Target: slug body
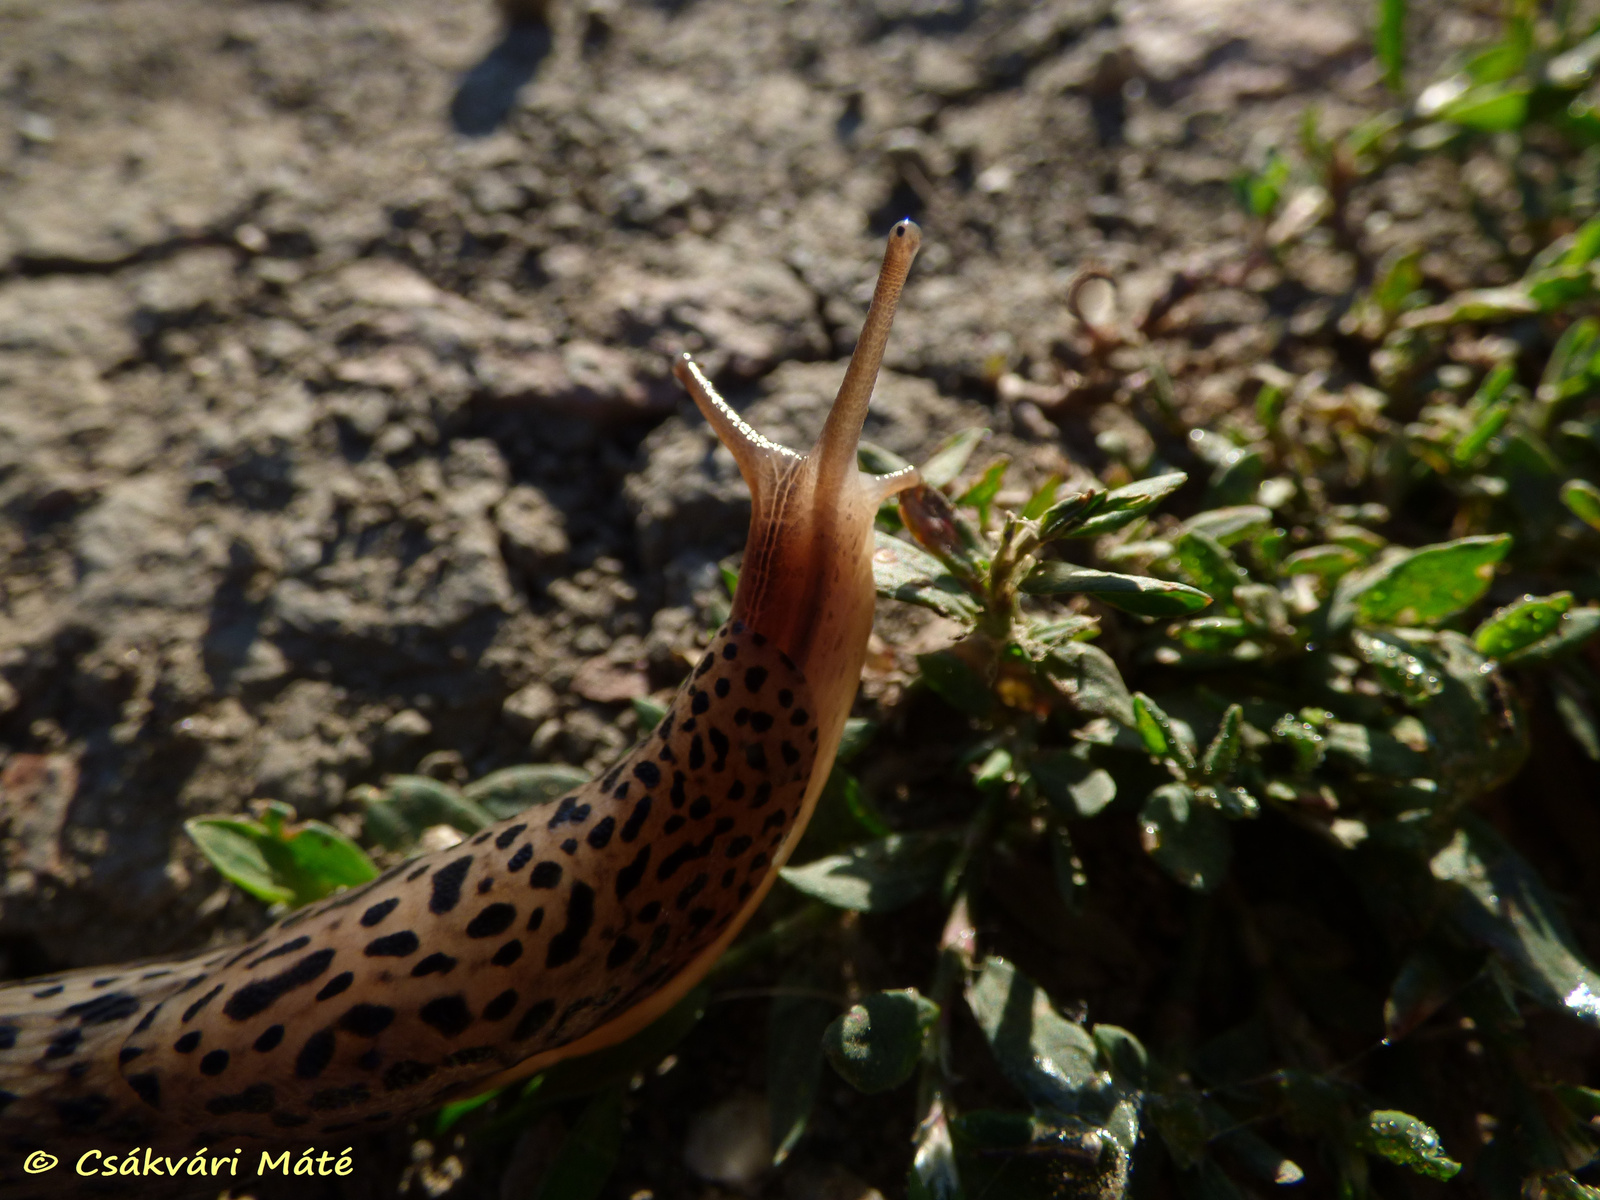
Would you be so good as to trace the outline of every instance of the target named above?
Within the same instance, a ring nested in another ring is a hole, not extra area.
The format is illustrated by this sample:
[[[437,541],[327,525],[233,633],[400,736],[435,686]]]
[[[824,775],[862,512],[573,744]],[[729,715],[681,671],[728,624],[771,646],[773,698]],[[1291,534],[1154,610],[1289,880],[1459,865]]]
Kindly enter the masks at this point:
[[[822,435],[805,456],[771,443],[745,425],[686,357],[674,370],[741,468],[755,506],[734,609],[655,731],[606,774],[554,803],[527,810],[450,849],[409,861],[369,884],[291,914],[248,945],[169,962],[77,972],[0,987],[0,1149],[11,1151],[75,1142],[216,1145],[233,1138],[294,1139],[376,1127],[623,1040],[669,1009],[705,975],[764,897],[804,828],[828,775],[857,686],[873,615],[872,530],[877,504],[915,479],[913,472],[872,479],[858,473],[854,454],[897,300],[920,238],[916,226],[904,221],[893,230],[867,322]]]

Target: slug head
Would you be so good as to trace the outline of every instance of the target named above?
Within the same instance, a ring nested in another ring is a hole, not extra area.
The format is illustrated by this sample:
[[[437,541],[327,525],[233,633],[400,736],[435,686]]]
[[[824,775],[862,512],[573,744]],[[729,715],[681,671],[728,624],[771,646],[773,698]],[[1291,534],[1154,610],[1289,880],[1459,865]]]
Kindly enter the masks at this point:
[[[826,423],[815,445],[803,455],[769,441],[746,424],[725,402],[686,354],[673,371],[737,462],[753,498],[752,522],[732,612],[787,653],[809,682],[819,710],[819,733],[829,759],[853,699],[872,622],[875,593],[871,562],[874,517],[883,499],[918,482],[914,468],[879,477],[865,475],[856,468],[857,446],[900,294],[920,243],[920,229],[908,219],[893,227],[865,325]]]

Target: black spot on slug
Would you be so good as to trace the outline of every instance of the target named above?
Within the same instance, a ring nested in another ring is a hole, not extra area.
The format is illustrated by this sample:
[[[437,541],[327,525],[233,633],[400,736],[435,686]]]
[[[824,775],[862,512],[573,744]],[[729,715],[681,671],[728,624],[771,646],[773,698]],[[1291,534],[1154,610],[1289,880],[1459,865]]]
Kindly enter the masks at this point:
[[[565,927],[550,940],[547,952],[546,967],[553,968],[564,965],[576,957],[593,923],[595,893],[589,885],[580,881],[573,883],[567,910]]]
[[[449,913],[459,902],[461,889],[472,862],[473,855],[466,855],[438,869],[433,875],[429,911],[435,914]]]
[[[763,772],[769,768],[764,746],[760,743],[750,743],[745,746],[745,755],[747,763],[752,771]]]
[[[516,962],[523,955],[523,946],[521,941],[513,939],[501,946],[491,958],[491,963],[496,966],[508,966]]]
[[[339,1028],[357,1036],[371,1038],[376,1036],[391,1025],[395,1017],[395,1010],[388,1006],[365,1003],[353,1005],[338,1021]]]
[[[497,1021],[507,1017],[517,1003],[518,995],[514,989],[507,989],[495,997],[486,1004],[482,1013],[483,1019],[490,1021]]]
[[[408,929],[375,939],[367,944],[363,952],[366,957],[405,957],[415,952],[421,946],[417,935]]]
[[[567,823],[580,824],[587,820],[593,810],[589,804],[579,804],[575,798],[567,797],[561,801],[556,812],[549,821],[547,828],[554,830]]]
[[[278,946],[248,963],[245,969],[253,969],[261,963],[300,950],[310,943],[310,937],[303,935]]]
[[[495,840],[496,847],[501,850],[507,849],[527,827],[526,823],[513,826],[502,832]]]
[[[661,912],[661,903],[657,900],[652,900],[641,908],[637,914],[637,919],[641,922],[647,924],[654,922]]]
[[[285,1030],[283,1025],[275,1024],[263,1032],[253,1043],[253,1047],[256,1051],[265,1053],[274,1049],[282,1042]]]
[[[414,1086],[428,1079],[436,1072],[436,1068],[429,1064],[413,1060],[404,1060],[395,1063],[387,1069],[382,1077],[382,1084],[386,1091],[395,1091]]]
[[[759,692],[769,676],[766,667],[754,666],[745,671],[744,682],[746,687],[751,693]]]
[[[640,762],[633,768],[633,774],[648,788],[655,788],[661,781],[661,774],[659,769],[655,764],[648,762]]]
[[[612,947],[607,957],[606,963],[607,969],[615,969],[625,964],[639,950],[639,943],[633,939],[624,935],[619,937]]]
[[[244,1021],[263,1012],[284,995],[311,982],[322,974],[334,960],[335,950],[326,948],[307,955],[279,974],[244,985],[230,996],[223,1009],[224,1014],[234,1021]]]
[[[324,1001],[340,994],[349,988],[353,982],[354,977],[352,972],[347,971],[341,973],[330,980],[316,995],[317,1001]]]
[[[697,799],[689,809],[689,816],[697,820],[702,819],[711,812],[711,803],[709,797],[703,796]]]
[[[646,794],[638,801],[620,832],[620,838],[625,843],[630,843],[635,840],[640,832],[652,806],[652,797]]]
[[[479,939],[493,936],[505,931],[516,918],[516,910],[511,904],[499,903],[490,905],[477,914],[465,928],[468,938]]]
[[[651,854],[651,847],[646,843],[631,862],[617,873],[615,887],[617,898],[621,899],[637,887],[642,878]]]
[[[393,897],[371,906],[364,912],[359,921],[361,926],[370,928],[378,924],[390,914],[399,904],[399,899]]]
[[[725,677],[721,677],[716,680],[714,686],[714,692],[718,698],[726,698],[731,690],[731,685],[729,680]]]
[[[155,1072],[147,1072],[126,1077],[126,1082],[145,1103],[157,1109],[161,1107],[159,1080]],[[0,1110],[5,1106],[0,1101]]]
[[[412,977],[421,977],[431,974],[446,974],[457,965],[457,959],[441,952],[435,952],[418,962],[411,970]]]
[[[512,1035],[512,1040],[518,1041],[527,1039],[535,1034],[548,1023],[555,1013],[555,1002],[547,999],[537,1002],[531,1006],[519,1021]]]
[[[187,1023],[213,1000],[224,988],[224,984],[219,984],[189,1005],[180,1017],[181,1023]]]
[[[506,864],[506,870],[511,873],[518,872],[531,861],[533,854],[531,844],[524,844]]]
[[[675,907],[682,912],[688,905],[690,901],[704,889],[708,882],[708,875],[703,872],[693,878],[680,892],[675,901]]]
[[[216,1076],[221,1074],[228,1065],[230,1056],[228,1051],[223,1049],[217,1049],[209,1052],[201,1059],[199,1068],[202,1073],[208,1076]]]
[[[305,1042],[296,1058],[294,1069],[295,1075],[302,1079],[316,1079],[332,1060],[336,1044],[335,1035],[331,1029],[322,1029],[312,1034]]]
[[[83,1026],[107,1023],[130,1016],[140,1008],[141,1001],[130,993],[112,993],[70,1006],[64,1010],[63,1016],[78,1016]]]
[[[419,1011],[420,1018],[427,1024],[449,1037],[457,1036],[472,1024],[473,1018],[462,994],[452,994],[433,999],[424,1004]]]
[[[544,860],[537,864],[529,875],[529,887],[536,889],[547,889],[554,888],[562,878],[563,870],[560,864],[552,860]]]
[[[188,1054],[197,1048],[202,1038],[201,1032],[197,1030],[184,1034],[173,1043],[173,1048],[177,1053]]]
[[[537,931],[541,927],[544,916],[544,909],[542,906],[534,909],[530,914],[529,919],[525,927],[526,931],[531,932]]]

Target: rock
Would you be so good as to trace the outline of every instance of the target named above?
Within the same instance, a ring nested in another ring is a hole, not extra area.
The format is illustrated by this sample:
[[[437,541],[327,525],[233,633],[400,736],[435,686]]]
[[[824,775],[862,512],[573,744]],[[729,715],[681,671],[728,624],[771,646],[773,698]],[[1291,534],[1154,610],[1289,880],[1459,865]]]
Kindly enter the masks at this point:
[[[524,736],[530,735],[546,721],[555,716],[558,709],[558,698],[554,690],[542,682],[535,681],[526,685],[507,698],[502,707],[502,715],[509,725]]]
[[[770,1165],[768,1106],[764,1098],[752,1092],[740,1092],[713,1107],[700,1111],[690,1119],[684,1150],[684,1164],[701,1180],[743,1188],[752,1185]]]
[[[570,549],[563,515],[539,489],[530,485],[519,484],[510,488],[494,510],[493,518],[501,536],[501,549],[510,568],[525,579],[530,579],[542,573],[560,569]]]
[[[65,754],[14,754],[0,770],[0,832],[4,837],[3,859],[8,871],[25,871],[44,876],[59,875],[64,867],[60,840],[80,778],[76,760]]]

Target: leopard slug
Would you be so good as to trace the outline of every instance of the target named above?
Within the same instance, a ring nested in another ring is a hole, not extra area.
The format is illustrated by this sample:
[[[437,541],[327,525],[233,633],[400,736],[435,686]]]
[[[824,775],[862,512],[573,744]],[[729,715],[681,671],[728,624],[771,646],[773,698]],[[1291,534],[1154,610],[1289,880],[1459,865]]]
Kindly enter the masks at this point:
[[[249,944],[180,959],[37,978],[0,987],[0,1149],[24,1151],[69,1142],[216,1145],[242,1138],[279,1140],[376,1128],[623,1040],[668,1010],[702,979],[761,902],[806,824],[827,778],[858,683],[873,615],[872,524],[880,501],[916,481],[912,471],[872,478],[858,472],[855,452],[899,296],[921,236],[906,220],[893,228],[863,332],[817,444],[804,456],[769,441],[743,423],[686,355],[673,370],[738,465],[754,500],[746,553],[730,616],[656,728],[611,770],[556,802],[522,812],[451,848],[408,861],[367,884],[289,914]]]

